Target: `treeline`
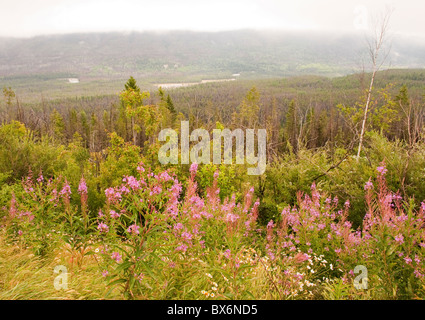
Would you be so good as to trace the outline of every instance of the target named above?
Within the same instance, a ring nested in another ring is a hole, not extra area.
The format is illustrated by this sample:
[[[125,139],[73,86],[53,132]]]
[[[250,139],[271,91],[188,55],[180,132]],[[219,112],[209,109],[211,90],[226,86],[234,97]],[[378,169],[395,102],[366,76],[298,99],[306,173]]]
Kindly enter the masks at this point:
[[[180,118],[189,120],[193,129],[203,127],[210,130],[215,128],[217,121],[229,128],[261,127],[268,129],[269,137],[270,156],[276,156],[288,150],[288,142],[295,153],[302,146],[309,148],[321,147],[327,144],[348,146],[358,135],[360,119],[362,115],[366,88],[364,79],[368,75],[356,75],[334,79],[313,76],[274,80],[248,81],[239,81],[228,83],[213,83],[171,90],[167,93],[163,90],[147,93],[140,100],[147,106],[152,106],[150,113],[155,112],[162,116],[161,107],[168,106],[175,115],[180,114]],[[76,134],[82,137],[84,146],[95,153],[103,150],[109,143],[108,133],[115,132],[126,141],[130,141],[141,148],[148,139],[142,123],[147,114],[131,115],[131,108],[117,93],[108,96],[80,97],[52,101],[45,99],[35,104],[25,104],[19,101],[12,88],[4,87],[0,113],[2,123],[8,123],[13,120],[23,123],[39,137],[47,135],[64,144],[71,142]],[[417,72],[382,72],[373,97],[371,114],[367,128],[379,131],[392,140],[399,138],[411,143],[419,137],[423,119],[422,109],[423,101],[421,90],[424,84],[425,74]],[[141,134],[134,135],[138,129]],[[160,124],[161,129],[167,122]]]
[[[255,183],[257,195],[262,201],[261,213],[265,217],[274,217],[283,205],[295,203],[298,191],[307,191],[313,182],[327,191],[353,202],[353,221],[361,222],[365,202],[357,197],[366,181],[375,174],[373,170],[379,163],[386,160],[389,167],[396,168],[390,188],[423,201],[425,194],[417,175],[422,164],[424,107],[425,75],[419,71],[387,71],[379,73],[372,97],[371,106],[367,120],[367,132],[365,146],[360,161],[354,159],[365,106],[367,74],[331,79],[319,77],[304,77],[255,81],[238,81],[227,83],[213,83],[167,91],[160,89],[154,92],[143,91],[132,76],[123,86],[123,90],[116,95],[67,99],[56,101],[41,101],[37,104],[27,105],[21,103],[12,88],[4,88],[1,112],[1,155],[2,182],[10,185],[19,180],[31,170],[47,172],[53,175],[68,171],[66,163],[57,164],[69,156],[80,174],[90,174],[98,192],[91,204],[93,211],[102,197],[102,187],[125,173],[125,167],[115,174],[107,170],[143,161],[154,167],[159,165],[156,156],[160,145],[157,138],[160,130],[166,128],[179,128],[180,120],[189,120],[191,129],[202,128],[210,130],[219,127],[234,128],[266,128],[268,135],[267,145],[268,167],[266,174],[255,179],[248,177],[236,166],[227,166],[228,177],[221,181],[224,195],[229,195],[245,182]],[[201,189],[210,183],[213,171],[207,165],[199,176]]]

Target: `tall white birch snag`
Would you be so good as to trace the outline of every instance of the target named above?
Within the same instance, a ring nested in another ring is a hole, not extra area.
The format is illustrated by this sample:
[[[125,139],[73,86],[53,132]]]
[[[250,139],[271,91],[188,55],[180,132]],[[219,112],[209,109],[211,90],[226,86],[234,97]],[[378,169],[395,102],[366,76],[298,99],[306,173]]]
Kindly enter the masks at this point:
[[[380,54],[382,50],[386,40],[387,30],[388,32],[388,26],[392,10],[388,9],[375,26],[372,40],[368,42],[369,54],[371,59],[372,65],[372,75],[370,80],[370,84],[368,89],[367,96],[361,130],[359,138],[359,144],[356,158],[358,162],[360,156],[363,144],[364,136],[366,128],[367,117],[370,106],[371,96],[376,75],[382,65],[385,61],[388,54],[388,51],[385,55],[381,62],[380,59]]]

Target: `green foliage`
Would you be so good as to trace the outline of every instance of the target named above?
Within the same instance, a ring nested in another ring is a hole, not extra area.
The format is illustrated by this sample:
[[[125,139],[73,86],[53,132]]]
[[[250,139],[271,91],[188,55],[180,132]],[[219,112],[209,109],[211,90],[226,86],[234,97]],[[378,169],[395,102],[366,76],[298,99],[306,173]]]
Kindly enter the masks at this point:
[[[238,178],[239,171],[237,166],[231,165],[221,165],[207,164],[199,167],[198,172],[197,179],[199,190],[205,194],[208,188],[213,184],[214,179],[214,175],[218,170],[219,174],[217,179],[218,183],[218,187],[220,190],[220,197],[223,201],[226,198],[230,198],[234,193],[239,200],[241,196],[241,189],[242,179]]]
[[[63,118],[55,108],[50,116],[51,120],[53,129],[53,136],[59,143],[63,142],[65,130],[65,124]],[[82,122],[83,124],[83,120],[81,120]]]
[[[107,157],[105,161],[101,163],[99,175],[96,179],[99,184],[99,188],[105,189],[109,186],[117,186],[121,181],[123,176],[130,175],[136,175],[135,169],[139,163],[143,161],[143,156],[142,158],[140,147],[124,142],[123,138],[119,137],[115,132],[110,135],[110,145],[106,150]]]
[[[239,122],[242,127],[251,128],[256,128],[258,125],[258,120],[260,107],[259,105],[260,97],[260,93],[254,85],[248,92],[239,107]]]
[[[320,175],[329,163],[327,154],[324,149],[316,151],[301,149],[296,156],[294,153],[286,154],[281,157],[268,166],[266,172],[266,197],[271,197],[275,203],[281,206],[292,205],[296,202],[296,198],[299,191],[304,192],[308,192],[315,178]]]
[[[258,221],[259,225],[264,226],[265,226],[271,221],[277,222],[280,221],[280,217],[281,211],[273,202],[270,202],[266,200],[261,202],[258,209]]]
[[[50,177],[64,169],[67,164],[67,160],[62,155],[65,147],[61,145],[56,145],[50,141],[48,137],[44,136],[39,139],[36,139],[33,132],[29,130],[21,123],[13,121],[9,124],[0,126],[0,170],[3,175],[3,181],[9,183],[19,180],[28,174],[30,170],[35,172],[42,171],[45,175]]]
[[[361,225],[365,210],[365,204],[362,195],[364,191],[364,186],[370,177],[377,177],[376,167],[384,160],[390,172],[387,178],[389,188],[395,192],[399,191],[405,195],[411,195],[418,201],[425,199],[425,190],[421,181],[424,176],[423,144],[416,146],[415,152],[407,153],[405,144],[399,140],[392,142],[385,138],[382,134],[375,132],[368,132],[365,138],[364,156],[358,161],[344,149],[336,149],[332,158],[328,149],[324,148],[315,151],[303,149],[299,150],[298,155],[290,154],[283,156],[268,167],[266,173],[266,198],[281,206],[295,204],[297,191],[308,192],[311,185],[316,181],[317,189],[336,196],[342,201],[349,200],[351,205],[350,219],[356,227]],[[334,168],[335,163],[339,165]]]
[[[298,126],[298,121],[297,106],[295,101],[291,100],[290,104],[289,102],[288,110],[286,114],[285,132],[287,141],[290,145],[290,151],[297,153],[298,149],[298,134],[299,130]]]

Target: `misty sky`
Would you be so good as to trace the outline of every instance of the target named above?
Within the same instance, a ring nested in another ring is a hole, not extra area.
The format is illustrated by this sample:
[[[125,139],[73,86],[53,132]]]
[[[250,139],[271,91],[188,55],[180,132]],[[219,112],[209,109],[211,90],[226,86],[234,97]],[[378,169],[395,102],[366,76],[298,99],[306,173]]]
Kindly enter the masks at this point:
[[[199,0],[36,0],[0,0],[0,36],[26,37],[34,35],[79,32],[130,31],[157,30],[177,30],[215,31],[241,29],[277,29],[358,32],[372,25],[371,18],[385,11],[386,6],[394,9],[390,24],[392,34],[419,35],[425,30],[425,20],[423,16],[425,9],[425,0],[371,0],[362,2],[357,0],[216,0],[209,1]]]

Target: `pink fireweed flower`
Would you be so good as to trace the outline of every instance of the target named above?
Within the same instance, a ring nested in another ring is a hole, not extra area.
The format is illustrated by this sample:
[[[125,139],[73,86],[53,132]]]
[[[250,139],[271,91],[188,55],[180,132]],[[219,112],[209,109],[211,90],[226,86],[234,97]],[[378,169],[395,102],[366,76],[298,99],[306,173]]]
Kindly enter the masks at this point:
[[[52,190],[52,197],[48,200],[51,202],[55,202],[57,199],[57,190],[56,188]]]
[[[276,258],[273,252],[274,251],[268,250],[267,254],[271,261],[274,261]]]
[[[110,187],[111,188],[107,188],[105,191],[105,194],[108,199],[112,197],[113,196],[115,192],[114,188]]]
[[[347,200],[346,201],[344,204],[345,207],[348,208],[350,207],[350,202],[351,201]]]
[[[100,251],[102,254],[106,254],[109,250],[109,249],[108,245],[105,245],[101,247]]]
[[[145,172],[145,170],[143,166],[143,163],[140,163],[136,170],[140,173],[141,173]]]
[[[343,225],[345,226],[343,227],[350,228],[351,228],[352,224],[350,221],[345,221]]]
[[[138,235],[140,233],[139,231],[140,227],[138,225],[134,224],[132,226],[131,224],[127,230],[127,232],[128,232],[134,235]]]
[[[14,218],[18,212],[18,209],[16,208],[17,204],[16,198],[14,193],[12,193],[12,197],[10,203],[9,214],[11,218]]]
[[[233,223],[237,221],[239,218],[239,216],[235,214],[229,213],[226,216],[226,221],[229,222]]]
[[[127,182],[127,184],[131,189],[136,190],[140,188],[140,184],[138,180],[134,177],[132,176],[127,176],[122,180],[125,182]]]
[[[388,205],[391,204],[392,204],[393,199],[393,195],[391,194],[387,194],[389,195],[386,195],[384,199],[384,203]]]
[[[386,168],[384,162],[383,165],[378,167],[377,166],[377,170],[382,176],[386,174],[388,170]]]
[[[369,190],[373,188],[373,184],[370,179],[366,182],[366,183],[364,187],[364,190]]]
[[[162,192],[162,188],[161,187],[157,185],[158,186],[154,186],[154,187],[150,193],[150,195],[159,194]]]
[[[176,248],[175,251],[179,251],[186,252],[188,248],[188,246],[184,244],[182,244]]]
[[[62,196],[64,196],[68,198],[70,197],[71,193],[71,189],[67,181],[65,179],[65,184],[59,194]]]
[[[117,262],[118,263],[122,260],[122,256],[117,252],[113,252],[111,256],[111,258]]]
[[[22,230],[18,230],[18,235],[21,236],[22,236],[23,232]]]
[[[393,200],[398,201],[400,201],[404,198],[398,193],[397,193],[393,195]]]
[[[40,171],[40,174],[38,178],[37,177],[37,182],[42,183],[44,179],[42,174]]]
[[[109,272],[106,270],[105,269],[102,273],[103,278],[104,277],[108,276]]]
[[[173,226],[174,230],[179,230],[183,229],[183,224],[181,223],[177,223],[174,227]]]
[[[168,173],[169,172],[163,171],[165,172],[161,172],[158,177],[159,180],[167,182],[173,179],[171,177]]]
[[[232,258],[231,257],[231,251],[232,250],[228,249],[224,251],[223,255],[228,259]]]
[[[187,232],[183,232],[181,235],[181,237],[182,237],[184,241],[190,241],[192,239],[193,235],[191,233]]]
[[[201,215],[207,219],[207,220],[212,218],[213,216],[213,214],[206,211],[201,211]]]
[[[190,167],[189,171],[191,174],[195,174],[197,173],[198,165],[196,162],[193,162]]]
[[[321,223],[317,225],[317,229],[320,230],[324,229],[326,226],[326,224]]]
[[[120,201],[121,199],[121,193],[117,191],[113,188],[112,187],[105,190],[105,194],[107,199],[107,201],[112,202]]]
[[[32,186],[32,181],[31,179],[33,178],[28,177],[25,183],[24,188],[25,192],[28,193],[32,193],[34,192],[34,188]]]
[[[272,229],[274,227],[274,223],[273,220],[270,220],[267,225],[267,229]]]
[[[420,273],[416,268],[414,271],[414,273],[416,278],[420,278],[424,277],[424,275]]]
[[[408,216],[405,214],[400,214],[397,218],[396,217],[397,221],[404,222],[407,220],[408,220]]]
[[[98,214],[99,217],[104,217],[104,215],[101,209],[99,209]]]
[[[82,177],[79,184],[78,191],[81,194],[87,194],[87,187],[84,177]]]
[[[192,230],[192,232],[194,235],[198,235],[200,233],[199,229],[201,226],[200,224],[196,224]]]
[[[170,187],[169,191],[171,192],[173,196],[178,197],[178,196],[181,192],[182,191],[182,187],[181,183],[180,183],[177,181],[175,181],[173,185]]]
[[[102,233],[107,233],[109,231],[109,227],[105,224],[106,223],[100,222],[98,225],[97,229]]]
[[[28,221],[31,222],[35,217],[32,213],[28,211],[29,212],[25,212],[24,215],[26,215],[28,217]]]
[[[294,278],[296,278],[298,280],[302,280],[304,276],[303,274],[297,272],[294,276]]]
[[[399,244],[405,243],[404,242],[404,238],[402,234],[397,234],[399,235],[395,236],[395,241]]]
[[[219,177],[219,170],[216,170],[214,173],[213,178],[216,179]]]
[[[405,257],[404,259],[406,263],[407,264],[411,264],[412,260],[410,257]]]
[[[296,254],[293,258],[296,263],[301,263],[308,260],[309,258],[310,260],[310,256],[308,254],[299,252],[299,253]]]
[[[143,278],[144,280],[145,275],[142,273],[138,274],[140,275],[134,274],[134,277],[140,282],[142,282]]]
[[[110,210],[109,215],[110,213],[111,218],[114,218],[115,219],[120,217],[120,214],[113,210]]]

